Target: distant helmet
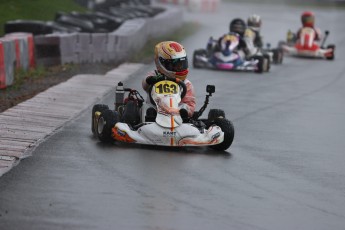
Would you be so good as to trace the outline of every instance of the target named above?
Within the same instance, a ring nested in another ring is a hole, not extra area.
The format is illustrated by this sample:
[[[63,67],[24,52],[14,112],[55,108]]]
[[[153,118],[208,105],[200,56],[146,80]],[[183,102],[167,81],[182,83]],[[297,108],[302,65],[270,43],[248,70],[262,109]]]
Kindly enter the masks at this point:
[[[314,27],[315,19],[314,13],[310,11],[306,11],[302,13],[301,18],[302,25],[305,27]]]
[[[182,45],[174,41],[165,41],[157,44],[154,51],[155,55],[154,58],[157,70],[164,75],[173,78],[177,78],[181,80],[185,80],[188,74],[188,61],[186,51]]]
[[[237,42],[237,44],[239,40],[239,36],[238,33],[233,32],[229,32],[231,33],[225,35],[218,41],[220,49],[224,56],[227,56],[231,54],[231,49],[230,45],[235,42]]]
[[[234,32],[240,34],[238,35],[243,36],[246,29],[246,25],[245,21],[239,18],[237,18],[233,19],[230,23],[229,28],[230,32]]]
[[[261,17],[258,15],[254,14],[250,16],[249,16],[247,20],[247,26],[256,31],[260,31],[261,25],[262,24]]]

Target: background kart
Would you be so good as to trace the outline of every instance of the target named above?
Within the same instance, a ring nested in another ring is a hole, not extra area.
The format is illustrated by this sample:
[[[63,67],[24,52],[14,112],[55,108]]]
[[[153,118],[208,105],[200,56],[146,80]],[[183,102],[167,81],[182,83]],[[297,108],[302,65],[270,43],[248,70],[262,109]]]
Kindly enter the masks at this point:
[[[211,37],[207,45],[207,49],[199,49],[194,51],[193,56],[193,68],[205,68],[222,70],[241,71],[250,71],[258,73],[268,72],[270,68],[270,56],[267,54],[260,54],[254,56],[248,60],[243,60],[235,51],[239,44],[239,40],[238,36],[232,34],[228,34],[230,38],[228,39],[232,41],[227,43],[227,55],[225,55],[220,51],[215,51],[218,44],[219,48],[218,40],[215,40]]]
[[[297,40],[296,36],[297,35],[288,30],[286,42],[282,41],[277,45],[282,48],[285,53],[292,56],[312,58],[317,58],[322,59],[333,60],[335,56],[334,54],[335,50],[335,45],[331,44],[324,48],[324,44],[329,34],[329,31],[325,31],[325,35],[323,40],[320,45],[314,41],[315,35],[315,31],[310,28],[303,28],[301,32],[300,38],[301,39]]]
[[[186,88],[185,84],[177,79],[172,79],[157,82],[151,86],[149,97],[151,104],[156,104],[156,114],[146,112],[144,100],[137,90],[126,88],[122,90],[117,90],[116,96],[115,109],[111,111],[107,105],[99,104],[94,105],[92,112],[92,121],[91,128],[94,135],[98,137],[101,142],[111,142],[116,141],[151,145],[170,146],[208,146],[213,149],[219,151],[223,151],[230,147],[234,138],[234,128],[232,122],[225,118],[225,114],[223,110],[215,109],[210,110],[207,119],[199,119],[209,103],[209,98],[215,91],[215,87],[211,85],[206,86],[208,94],[203,105],[200,110],[195,112],[192,118],[184,117],[184,120],[179,113],[170,112],[165,108],[178,110],[178,104],[186,93]],[[128,92],[128,96],[123,100],[123,93]],[[120,87],[124,87],[119,83]]]

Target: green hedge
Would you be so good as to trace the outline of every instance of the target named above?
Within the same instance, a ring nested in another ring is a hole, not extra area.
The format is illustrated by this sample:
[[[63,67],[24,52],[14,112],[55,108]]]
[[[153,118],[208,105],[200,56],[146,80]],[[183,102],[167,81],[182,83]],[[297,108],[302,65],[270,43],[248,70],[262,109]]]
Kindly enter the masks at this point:
[[[74,11],[84,12],[87,10],[73,1],[75,0],[13,0],[0,0],[0,36],[4,35],[4,24],[8,21],[19,19],[34,20],[40,20],[47,21],[54,20],[55,14],[56,12],[61,11],[67,12]]]

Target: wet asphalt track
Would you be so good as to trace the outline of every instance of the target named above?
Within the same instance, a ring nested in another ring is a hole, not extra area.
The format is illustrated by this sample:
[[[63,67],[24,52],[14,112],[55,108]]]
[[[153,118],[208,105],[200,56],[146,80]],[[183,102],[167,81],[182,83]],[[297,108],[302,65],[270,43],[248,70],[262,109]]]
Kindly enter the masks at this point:
[[[191,230],[224,229],[249,230],[255,229],[280,230],[334,230],[345,229],[345,102],[345,76],[344,55],[345,35],[343,23],[345,19],[344,11],[316,8],[317,24],[323,29],[329,29],[331,33],[328,41],[336,44],[336,59],[332,61],[285,58],[283,66],[273,66],[269,74],[239,73],[190,69],[190,79],[194,84],[199,105],[203,102],[206,84],[216,84],[216,93],[211,98],[209,108],[222,108],[233,122],[236,130],[234,144],[225,152],[217,153],[204,148],[172,149],[124,145],[103,145],[92,137],[90,127],[91,107],[38,147],[32,155],[0,178],[0,229],[162,229]],[[266,41],[275,44],[284,37],[288,28],[297,29],[299,21],[298,16],[303,9],[264,5],[224,4],[219,13],[204,16],[194,13],[186,16],[186,20],[193,19],[202,23],[202,30],[182,42],[187,49],[191,58],[194,49],[204,47],[209,35],[219,36],[227,29],[229,21],[235,16],[244,17],[254,12],[263,16],[263,34]],[[126,86],[139,89],[141,78],[154,67],[150,64],[125,81]],[[99,102],[113,105],[113,95],[109,95]]]

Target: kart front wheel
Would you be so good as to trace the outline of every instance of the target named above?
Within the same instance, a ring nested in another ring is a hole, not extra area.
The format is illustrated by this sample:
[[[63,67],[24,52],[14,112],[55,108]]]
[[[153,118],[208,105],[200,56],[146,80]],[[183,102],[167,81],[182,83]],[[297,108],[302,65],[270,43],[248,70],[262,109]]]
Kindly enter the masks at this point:
[[[224,151],[230,147],[233,141],[234,137],[234,127],[231,121],[227,119],[223,118],[217,118],[214,120],[214,124],[220,127],[221,129],[224,133],[224,138],[223,142],[219,143],[220,144],[210,146],[210,148],[211,148],[218,151]]]
[[[326,57],[327,60],[334,60],[334,57],[335,45],[329,45],[328,44],[327,49],[332,49],[332,53],[331,56]]]
[[[118,121],[119,120],[117,112],[109,109],[105,110],[100,114],[95,127],[95,131],[98,138],[101,142],[109,143],[113,141],[114,140],[112,136],[112,129]]]
[[[208,121],[212,122],[217,118],[225,118],[225,112],[223,110],[219,109],[210,109],[209,113],[208,114]]]
[[[202,63],[201,65],[199,60],[197,60],[197,56],[207,56],[207,51],[203,49],[198,49],[200,50],[195,50],[193,54],[193,67],[196,68],[201,68],[203,67]]]
[[[91,130],[94,135],[95,133],[95,126],[98,118],[96,117],[104,111],[108,109],[109,109],[108,105],[102,104],[97,104],[93,106],[92,111],[91,129]],[[97,116],[96,114],[97,112]]]

